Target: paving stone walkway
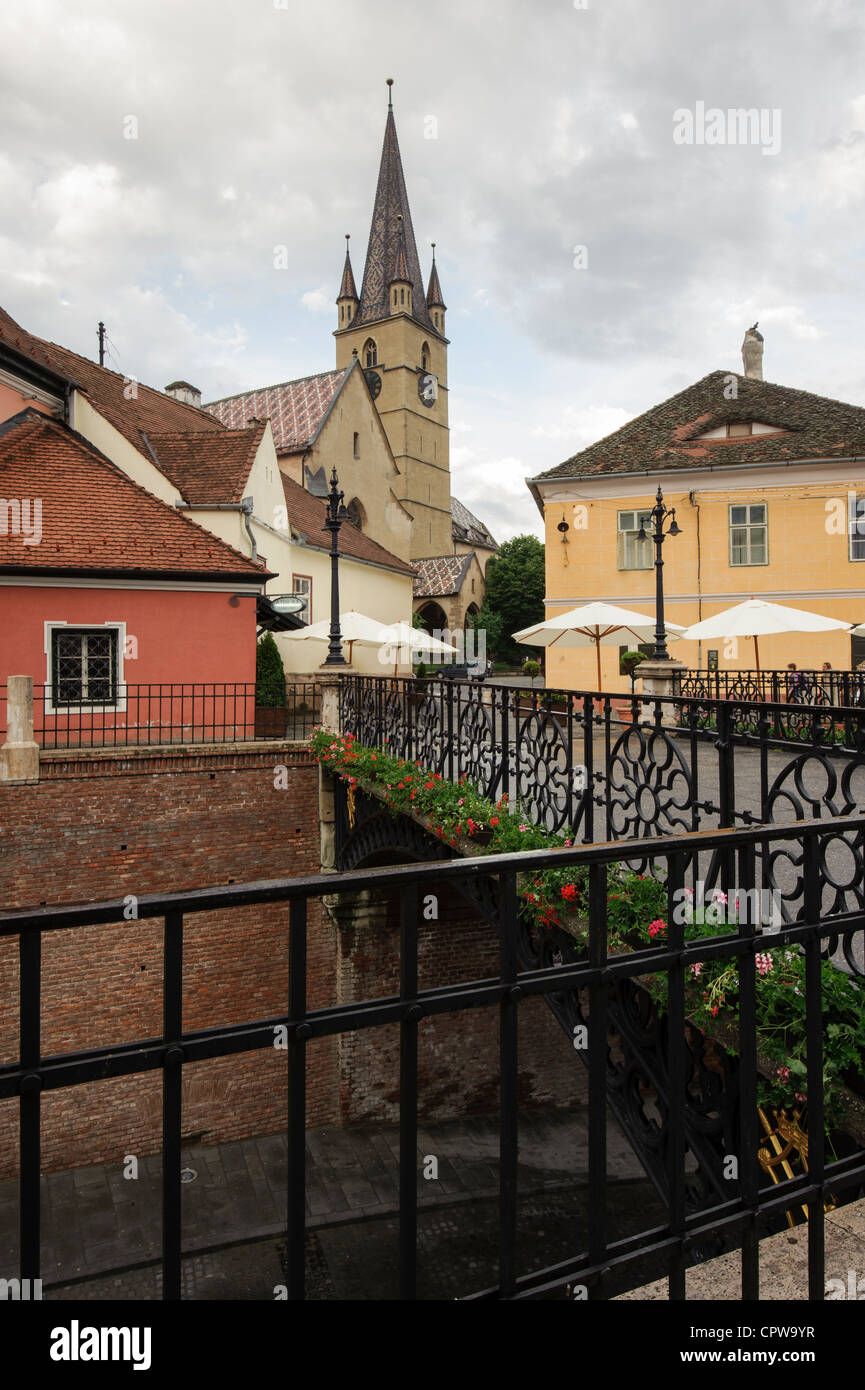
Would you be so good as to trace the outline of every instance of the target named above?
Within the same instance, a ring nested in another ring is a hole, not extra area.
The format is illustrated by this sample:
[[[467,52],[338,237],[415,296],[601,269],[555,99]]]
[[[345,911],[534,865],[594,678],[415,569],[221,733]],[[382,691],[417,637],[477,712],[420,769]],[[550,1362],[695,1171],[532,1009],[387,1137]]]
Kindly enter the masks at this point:
[[[285,1136],[275,1135],[217,1146],[188,1148],[182,1164],[194,1176],[183,1187],[184,1296],[192,1298],[272,1298],[274,1286],[283,1280],[280,1260],[285,1227],[287,1166]],[[140,1159],[138,1179],[124,1179],[121,1163],[48,1174],[42,1178],[43,1285],[45,1298],[159,1298],[160,1204],[160,1158]],[[306,1197],[311,1293],[320,1297],[357,1298],[372,1251],[380,1251],[381,1289],[387,1288],[394,1264],[398,1203],[398,1128],[383,1126],[309,1131],[307,1143],[308,1172]],[[492,1117],[420,1125],[418,1148],[418,1197],[429,1272],[427,1297],[446,1280],[447,1268],[463,1262],[469,1290],[477,1286],[474,1226],[494,1255],[498,1180],[498,1127]],[[525,1213],[531,1243],[543,1240],[545,1203],[565,1204],[583,1226],[587,1175],[587,1125],[585,1112],[527,1112],[520,1117],[519,1200],[537,1207]],[[608,1131],[610,1189],[629,1189],[642,1210],[652,1195],[642,1170],[618,1130],[611,1124]],[[17,1273],[17,1181],[0,1184],[0,1275]],[[438,1159],[437,1178],[422,1177],[426,1157]],[[494,1275],[494,1258],[481,1260],[487,1276]],[[447,1253],[434,1256],[437,1241]],[[358,1253],[369,1246],[362,1263]]]

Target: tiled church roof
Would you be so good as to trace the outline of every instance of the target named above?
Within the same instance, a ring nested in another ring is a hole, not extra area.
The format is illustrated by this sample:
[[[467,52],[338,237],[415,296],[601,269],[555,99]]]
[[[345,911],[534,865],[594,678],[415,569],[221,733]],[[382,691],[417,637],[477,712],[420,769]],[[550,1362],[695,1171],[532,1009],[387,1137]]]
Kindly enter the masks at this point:
[[[452,495],[451,500],[452,526],[454,541],[464,544],[475,545],[490,549],[498,549],[497,544],[491,534],[486,527],[468,508]]]
[[[207,404],[203,408],[227,427],[242,428],[252,419],[261,420],[269,417],[277,453],[299,452],[313,441],[350,368],[325,372],[224,398]]]
[[[404,243],[405,273],[412,286],[413,318],[432,332],[437,332],[431,321],[424,291],[398,143],[393,110],[388,108],[377,188],[371,224],[359,308],[350,326],[354,327],[386,317],[390,314],[388,286],[395,277],[400,249]],[[400,215],[402,219],[402,237],[400,233]]]
[[[472,553],[462,555],[433,557],[413,562],[418,573],[414,583],[413,592],[415,598],[447,596],[459,593],[472,559]]]

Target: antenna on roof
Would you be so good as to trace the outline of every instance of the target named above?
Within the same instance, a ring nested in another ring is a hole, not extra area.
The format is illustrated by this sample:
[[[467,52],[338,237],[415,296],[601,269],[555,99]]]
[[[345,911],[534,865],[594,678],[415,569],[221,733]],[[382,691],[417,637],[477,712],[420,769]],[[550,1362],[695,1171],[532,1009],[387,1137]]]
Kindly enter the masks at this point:
[[[99,365],[104,367],[105,349],[105,342],[106,332],[104,322],[99,321],[97,333],[99,344]]]
[[[392,88],[394,81],[392,78],[387,78],[386,82],[389,89],[388,96],[388,109],[392,109]]]

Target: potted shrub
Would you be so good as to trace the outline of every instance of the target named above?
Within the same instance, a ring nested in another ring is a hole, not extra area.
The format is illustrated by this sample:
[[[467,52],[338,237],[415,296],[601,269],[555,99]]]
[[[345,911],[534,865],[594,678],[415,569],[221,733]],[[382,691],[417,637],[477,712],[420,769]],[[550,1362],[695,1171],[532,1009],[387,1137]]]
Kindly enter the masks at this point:
[[[621,672],[630,678],[632,697],[634,693],[635,674],[638,666],[646,659],[645,654],[637,650],[629,650],[622,654],[620,661],[620,668]]]
[[[522,669],[523,674],[530,678],[533,690],[534,679],[539,676],[541,668],[539,663],[536,659],[530,658],[524,661]]]
[[[272,634],[266,632],[257,644],[256,661],[255,731],[256,737],[286,737],[286,682],[282,659]]]

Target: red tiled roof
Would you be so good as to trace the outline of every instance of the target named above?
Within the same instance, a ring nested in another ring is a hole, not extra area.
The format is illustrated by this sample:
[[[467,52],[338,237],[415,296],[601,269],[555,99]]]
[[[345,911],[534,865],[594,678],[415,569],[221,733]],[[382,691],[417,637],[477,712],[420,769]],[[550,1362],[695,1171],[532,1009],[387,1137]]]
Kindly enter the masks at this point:
[[[204,409],[226,426],[236,428],[244,427],[250,419],[270,419],[277,453],[297,452],[313,441],[350,368],[325,372],[255,390],[208,403]]]
[[[459,593],[472,559],[473,552],[463,555],[443,556],[424,559],[415,562],[417,573],[413,589],[414,598],[453,595]]]
[[[327,510],[326,503],[308,492],[292,479],[283,474],[282,479],[285,494],[288,519],[293,530],[302,534],[307,544],[317,549],[330,550],[330,534],[323,529]],[[341,555],[362,560],[413,576],[415,572],[415,566],[399,558],[369,538],[350,523],[344,523],[339,534],[339,547]]]
[[[140,383],[134,383],[136,395],[128,399],[132,386],[131,380],[67,349],[28,333],[17,324],[6,311],[0,308],[0,340],[42,366],[46,366],[68,381],[74,382],[104,417],[139,450],[143,449],[142,432],[218,432],[221,428],[220,422],[206,412]]]
[[[0,495],[5,499],[30,499],[29,517],[32,526],[36,499],[41,502],[41,537],[37,544],[25,544],[25,535],[11,533],[15,527],[3,518],[0,534],[0,573],[58,571],[112,575],[174,576],[266,581],[271,573],[170,507],[132,481],[81,436],[34,410],[25,410],[0,426]]]
[[[178,488],[188,503],[196,505],[211,503],[237,503],[241,501],[254,459],[267,425],[263,422],[242,429],[200,433],[152,433],[147,436],[160,471]]]

